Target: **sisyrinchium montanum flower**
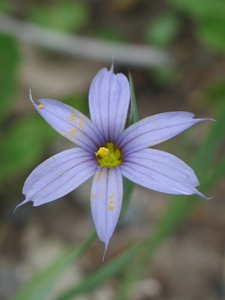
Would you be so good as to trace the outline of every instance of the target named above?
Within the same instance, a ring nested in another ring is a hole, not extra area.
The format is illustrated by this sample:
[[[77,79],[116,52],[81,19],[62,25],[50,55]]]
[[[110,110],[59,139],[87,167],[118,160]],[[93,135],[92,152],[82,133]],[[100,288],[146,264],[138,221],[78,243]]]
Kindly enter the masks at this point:
[[[150,148],[175,136],[195,124],[206,119],[193,119],[194,115],[189,112],[178,111],[161,113],[148,117],[137,122],[125,129],[126,122],[130,100],[130,89],[128,79],[122,74],[113,74],[113,64],[109,71],[105,68],[99,71],[91,83],[89,94],[89,101],[90,119],[75,109],[65,104],[55,100],[42,98],[38,100],[38,105],[31,99],[33,106],[46,121],[58,132],[78,146],[71,149],[66,150],[51,157],[34,169],[25,182],[23,189],[25,199],[19,206],[31,201],[35,207],[52,201],[64,196],[93,176],[90,198],[92,215],[97,234],[100,240],[105,243],[105,251],[117,224],[121,209],[123,194],[123,185],[122,176],[146,188],[169,194],[198,195],[205,198],[196,188],[199,184],[198,180],[194,172],[188,165],[178,158],[166,152]]]

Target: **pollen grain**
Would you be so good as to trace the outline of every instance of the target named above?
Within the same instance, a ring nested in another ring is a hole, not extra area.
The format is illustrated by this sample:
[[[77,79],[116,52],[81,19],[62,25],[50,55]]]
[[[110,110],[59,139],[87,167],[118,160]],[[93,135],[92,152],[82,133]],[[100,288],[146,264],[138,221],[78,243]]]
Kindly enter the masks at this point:
[[[107,205],[107,206],[109,210],[112,210],[110,211],[114,210],[114,206],[110,204]]]

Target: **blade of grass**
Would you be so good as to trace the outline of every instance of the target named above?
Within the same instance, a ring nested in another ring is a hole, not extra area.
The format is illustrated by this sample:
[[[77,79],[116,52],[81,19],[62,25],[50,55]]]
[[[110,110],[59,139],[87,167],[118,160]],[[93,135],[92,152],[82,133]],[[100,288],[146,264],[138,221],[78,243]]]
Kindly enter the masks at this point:
[[[131,105],[129,119],[128,124],[129,122],[129,126],[137,122],[139,119],[137,105],[135,93],[133,81],[131,74],[129,73],[130,90],[131,100]]]

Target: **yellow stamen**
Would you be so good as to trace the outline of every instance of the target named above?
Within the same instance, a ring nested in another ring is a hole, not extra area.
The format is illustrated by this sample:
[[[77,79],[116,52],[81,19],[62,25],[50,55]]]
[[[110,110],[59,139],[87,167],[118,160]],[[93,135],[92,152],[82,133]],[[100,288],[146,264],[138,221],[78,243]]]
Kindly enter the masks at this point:
[[[96,157],[101,158],[102,158],[106,157],[109,153],[109,149],[108,149],[105,147],[100,147],[98,151],[95,153]]]
[[[41,104],[39,104],[38,107],[39,109],[43,109],[43,105]]]
[[[95,154],[97,160],[100,166],[104,167],[111,168],[115,167],[121,164],[122,160],[121,153],[119,149],[115,147],[113,143],[107,143],[106,146],[102,147],[101,146]]]

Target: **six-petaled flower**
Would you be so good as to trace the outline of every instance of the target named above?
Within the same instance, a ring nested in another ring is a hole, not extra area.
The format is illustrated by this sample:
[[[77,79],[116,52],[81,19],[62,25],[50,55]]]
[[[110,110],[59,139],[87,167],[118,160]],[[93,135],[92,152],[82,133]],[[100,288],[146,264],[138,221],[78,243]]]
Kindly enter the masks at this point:
[[[31,99],[33,105],[40,114],[55,130],[78,146],[55,155],[40,164],[29,176],[24,184],[23,193],[26,197],[20,205],[32,201],[34,206],[38,206],[62,197],[78,187],[88,179],[94,175],[91,191],[91,209],[94,223],[99,239],[105,243],[105,250],[115,229],[120,214],[123,195],[123,185],[122,176],[142,186],[153,190],[170,194],[181,194],[188,195],[195,194],[204,197],[196,188],[199,184],[198,180],[193,170],[180,159],[168,153],[155,149],[149,148],[173,137],[195,124],[206,119],[193,119],[194,115],[188,112],[177,111],[157,114],[139,121],[125,129],[126,122],[130,101],[130,89],[128,79],[122,74],[113,74],[113,65],[110,70],[104,69],[100,70],[91,83],[89,94],[89,101],[90,119],[75,109],[58,101],[49,99],[39,99],[37,104]]]

